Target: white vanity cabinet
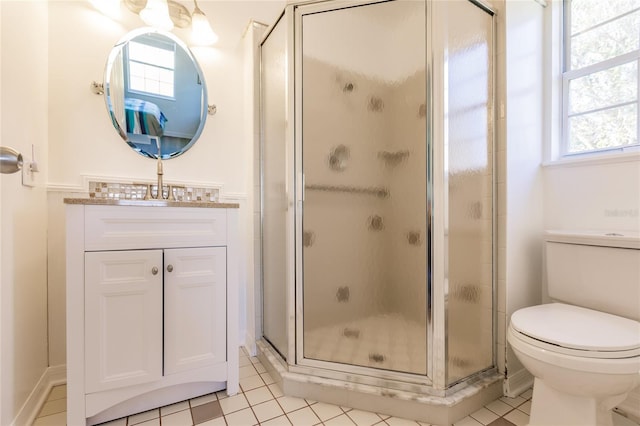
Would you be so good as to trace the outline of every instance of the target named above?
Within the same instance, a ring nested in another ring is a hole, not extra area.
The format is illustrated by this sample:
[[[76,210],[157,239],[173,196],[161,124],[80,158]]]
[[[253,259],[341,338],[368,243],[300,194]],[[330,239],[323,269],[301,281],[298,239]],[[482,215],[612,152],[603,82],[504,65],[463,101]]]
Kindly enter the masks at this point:
[[[238,391],[238,318],[236,242],[237,206],[210,203],[212,207],[152,207],[145,205],[92,205],[91,200],[67,199],[67,425],[90,425],[224,389],[231,395]]]

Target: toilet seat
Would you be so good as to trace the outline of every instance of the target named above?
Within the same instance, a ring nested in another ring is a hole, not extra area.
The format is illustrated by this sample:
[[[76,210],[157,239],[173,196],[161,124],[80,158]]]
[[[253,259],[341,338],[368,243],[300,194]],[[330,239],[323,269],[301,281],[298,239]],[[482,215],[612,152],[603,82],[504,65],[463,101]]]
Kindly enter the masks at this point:
[[[559,303],[544,304],[518,310],[511,316],[511,327],[513,332],[517,333],[519,339],[529,344],[548,351],[579,357],[589,358],[610,359],[640,357],[640,323],[629,319],[576,306]]]

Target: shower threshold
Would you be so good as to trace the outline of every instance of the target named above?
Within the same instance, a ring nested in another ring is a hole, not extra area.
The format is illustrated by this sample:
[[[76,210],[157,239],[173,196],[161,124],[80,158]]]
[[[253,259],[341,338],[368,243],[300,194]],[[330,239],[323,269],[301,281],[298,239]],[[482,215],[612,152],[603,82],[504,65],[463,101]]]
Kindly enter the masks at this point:
[[[266,340],[262,339],[257,342],[258,357],[267,370],[282,388],[285,395],[298,397],[380,413],[398,417],[410,418],[438,425],[450,425],[483,407],[483,406],[503,395],[503,377],[493,369],[480,374],[445,391],[425,389],[424,385],[408,386],[413,390],[403,390],[355,382],[355,375],[343,373],[343,379],[335,378],[323,377],[322,369],[297,366],[291,368]]]

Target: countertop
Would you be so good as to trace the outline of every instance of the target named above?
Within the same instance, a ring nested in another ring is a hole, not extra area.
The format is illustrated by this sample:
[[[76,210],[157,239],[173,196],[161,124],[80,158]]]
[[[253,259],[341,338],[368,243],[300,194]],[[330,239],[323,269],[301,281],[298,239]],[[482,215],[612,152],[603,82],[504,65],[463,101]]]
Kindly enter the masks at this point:
[[[185,207],[208,208],[239,208],[239,203],[233,203],[208,202],[204,201],[184,201],[154,200],[140,200],[118,199],[96,198],[64,198],[64,204],[91,205],[102,205],[125,206],[158,207]]]

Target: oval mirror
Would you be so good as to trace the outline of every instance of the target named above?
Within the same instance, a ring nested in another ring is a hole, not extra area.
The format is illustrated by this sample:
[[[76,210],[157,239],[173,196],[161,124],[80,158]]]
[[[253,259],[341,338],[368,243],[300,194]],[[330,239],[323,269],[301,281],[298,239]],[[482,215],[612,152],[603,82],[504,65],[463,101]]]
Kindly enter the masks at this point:
[[[186,45],[173,34],[149,28],[143,28],[129,33],[115,45],[109,56],[105,71],[105,101],[112,123],[119,134],[137,153],[152,158],[157,158],[160,151],[162,159],[169,159],[182,154],[194,144],[203,130],[207,114],[207,92],[203,74],[195,58]]]

